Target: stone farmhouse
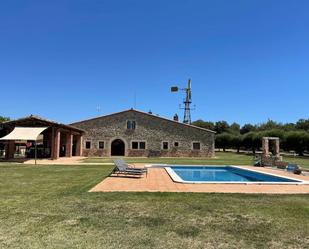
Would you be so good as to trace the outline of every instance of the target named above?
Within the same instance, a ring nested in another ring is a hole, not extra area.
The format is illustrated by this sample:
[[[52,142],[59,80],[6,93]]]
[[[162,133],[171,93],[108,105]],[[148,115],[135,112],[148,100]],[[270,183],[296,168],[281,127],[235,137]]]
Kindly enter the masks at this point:
[[[124,111],[73,123],[70,125],[85,131],[83,138],[83,156],[102,156],[106,157],[111,156],[148,157],[210,157],[214,156],[214,148],[215,132],[210,130],[201,128],[176,121],[164,118],[151,114],[132,109]]]
[[[69,125],[63,124],[36,116],[32,115],[28,117],[10,121],[0,124],[0,158],[9,159],[25,157],[33,158],[35,154],[38,158],[46,158],[57,159],[61,157],[84,156],[98,156],[102,157],[117,156],[140,157],[210,157],[214,156],[214,150],[215,132],[213,131],[182,123],[175,120],[168,119],[151,114],[131,109],[124,111],[73,123]],[[43,127],[47,128],[41,133],[41,140],[37,143],[24,139],[5,140],[6,136],[14,135],[15,128],[21,129],[20,127],[33,130],[39,127]]]

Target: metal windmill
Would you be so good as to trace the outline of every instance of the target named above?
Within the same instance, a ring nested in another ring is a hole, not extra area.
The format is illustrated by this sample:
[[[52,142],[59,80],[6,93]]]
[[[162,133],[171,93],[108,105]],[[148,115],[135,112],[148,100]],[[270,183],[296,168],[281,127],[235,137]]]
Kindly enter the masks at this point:
[[[193,110],[190,106],[192,102],[192,98],[191,83],[191,79],[189,79],[188,82],[188,87],[186,88],[180,88],[176,86],[171,87],[171,92],[177,92],[180,90],[185,91],[186,95],[186,97],[183,102],[184,106],[185,107],[181,107],[181,109],[184,109],[184,116],[183,123],[190,124],[191,124],[191,110]]]

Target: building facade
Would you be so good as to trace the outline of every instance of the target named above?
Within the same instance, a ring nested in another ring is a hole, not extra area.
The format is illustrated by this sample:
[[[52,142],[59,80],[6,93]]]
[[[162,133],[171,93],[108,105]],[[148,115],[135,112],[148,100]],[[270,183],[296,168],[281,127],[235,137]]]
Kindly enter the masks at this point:
[[[83,138],[83,156],[101,156],[105,157],[114,156],[145,157],[210,157],[214,156],[214,148],[215,132],[205,129],[182,123],[139,111],[131,109],[125,111],[77,122],[70,125],[85,131]]]

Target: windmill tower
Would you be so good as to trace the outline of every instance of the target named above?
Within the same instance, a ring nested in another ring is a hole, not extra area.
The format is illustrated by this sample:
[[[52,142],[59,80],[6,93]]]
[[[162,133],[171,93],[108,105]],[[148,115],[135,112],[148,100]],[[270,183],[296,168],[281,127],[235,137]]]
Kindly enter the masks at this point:
[[[185,91],[186,95],[185,99],[183,101],[184,107],[181,107],[181,109],[184,109],[184,114],[183,123],[187,124],[191,124],[191,111],[192,109],[190,105],[191,105],[192,101],[192,96],[191,83],[191,79],[189,79],[187,88],[179,88],[176,86],[171,87],[171,92],[177,92],[180,90]]]

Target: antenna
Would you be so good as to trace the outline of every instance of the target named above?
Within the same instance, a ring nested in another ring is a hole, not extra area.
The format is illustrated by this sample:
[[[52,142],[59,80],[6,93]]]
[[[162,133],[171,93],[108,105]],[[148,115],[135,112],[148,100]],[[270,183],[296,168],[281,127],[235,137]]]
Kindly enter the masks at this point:
[[[98,116],[100,116],[101,108],[101,106],[99,104],[96,108],[97,110]]]
[[[136,92],[134,92],[134,109],[136,109]]]
[[[195,110],[191,108],[190,105],[192,102],[192,98],[191,83],[191,79],[188,79],[188,84],[187,88],[179,88],[176,86],[171,87],[171,92],[177,92],[180,90],[185,91],[186,93],[186,97],[183,101],[184,107],[181,107],[181,105],[180,105],[180,109],[184,109],[184,116],[183,123],[190,124],[191,124],[191,110]]]

